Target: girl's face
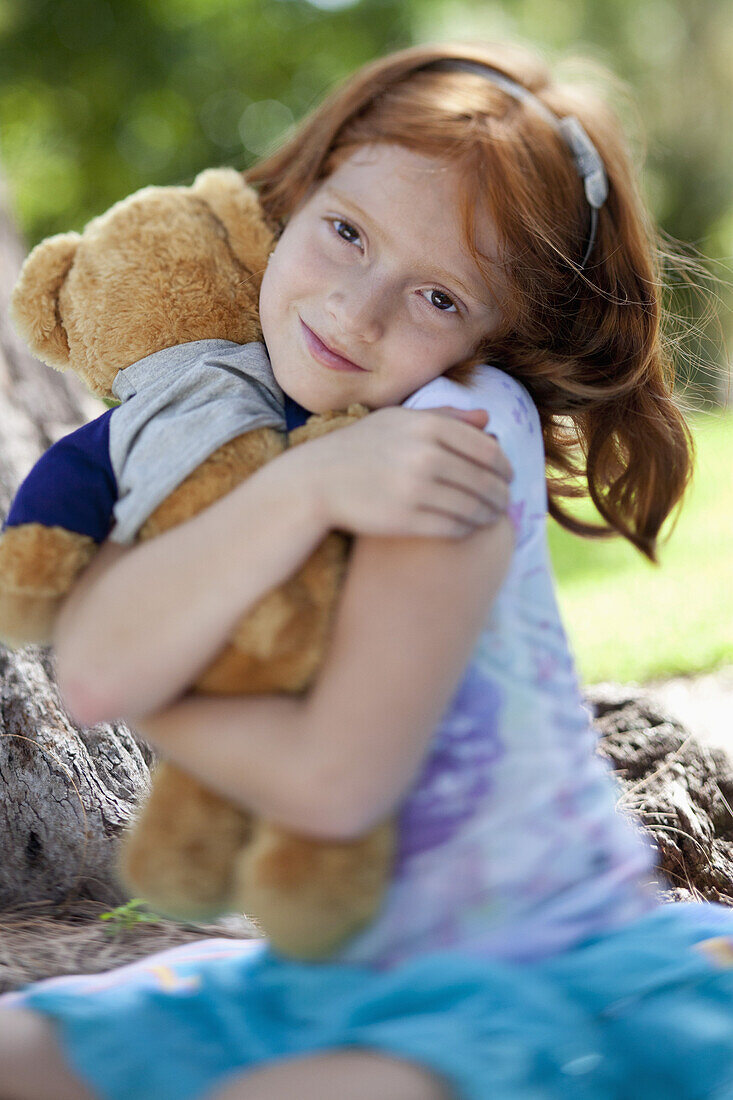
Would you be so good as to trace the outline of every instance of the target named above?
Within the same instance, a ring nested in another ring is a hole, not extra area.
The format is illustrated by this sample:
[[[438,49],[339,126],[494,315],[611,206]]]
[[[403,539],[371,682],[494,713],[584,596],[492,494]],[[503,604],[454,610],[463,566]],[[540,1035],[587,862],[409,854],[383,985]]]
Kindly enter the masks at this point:
[[[399,404],[412,392],[472,355],[479,341],[497,326],[500,316],[470,255],[463,249],[458,204],[458,182],[449,164],[393,145],[382,144],[360,147],[312,190],[291,216],[269,262],[261,287],[260,320],[276,380],[289,396],[313,413],[342,408],[359,401],[371,409]],[[478,248],[485,254],[494,255],[492,226],[478,225]]]

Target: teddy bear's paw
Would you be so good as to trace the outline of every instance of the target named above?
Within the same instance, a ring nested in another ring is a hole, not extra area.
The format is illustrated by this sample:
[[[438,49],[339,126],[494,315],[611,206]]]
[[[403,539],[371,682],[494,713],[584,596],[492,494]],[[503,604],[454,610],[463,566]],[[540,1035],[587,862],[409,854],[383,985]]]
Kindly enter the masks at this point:
[[[256,825],[253,840],[237,861],[235,888],[238,906],[255,921],[277,950],[284,955],[304,959],[325,958],[368,923],[378,910],[391,872],[395,842],[395,826],[389,821],[358,840],[345,842],[322,841],[295,836],[261,822]]]
[[[58,527],[47,527],[38,523],[24,523],[7,527],[0,538],[0,641],[11,646],[22,646],[32,643],[49,645],[58,611],[75,580],[97,552],[98,547],[92,538]]]
[[[346,411],[331,411],[313,415],[301,426],[290,432],[288,439],[290,446],[294,446],[312,439],[317,438],[334,430],[351,425],[369,414],[369,410],[366,406],[359,404],[351,404]]]
[[[155,772],[151,794],[135,824],[123,839],[119,857],[119,873],[122,881],[134,896],[141,896],[158,912],[177,920],[209,920],[237,909],[233,898],[233,870],[236,856],[251,835],[251,818],[246,812],[204,789],[192,778],[170,765],[161,764]]]
[[[0,643],[11,649],[21,648],[31,644],[50,645],[52,641],[53,629],[62,601],[58,599],[35,597],[4,591],[0,584]]]

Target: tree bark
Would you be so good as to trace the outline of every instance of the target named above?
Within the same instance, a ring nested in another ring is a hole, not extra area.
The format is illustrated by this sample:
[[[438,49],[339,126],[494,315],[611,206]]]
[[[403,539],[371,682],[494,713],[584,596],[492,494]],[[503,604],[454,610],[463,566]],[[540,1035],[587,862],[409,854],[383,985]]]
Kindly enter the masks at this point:
[[[103,900],[108,905],[119,904],[125,897],[113,875],[115,843],[134,811],[138,798],[148,789],[150,755],[123,724],[101,725],[86,730],[74,726],[64,711],[54,680],[49,652],[31,647],[16,653],[0,650],[0,788],[3,794],[0,815],[0,909],[41,898],[60,903],[70,898]]]
[[[688,732],[679,720],[636,685],[600,684],[586,690],[586,700],[592,708],[599,737],[598,751],[614,768],[619,790],[618,811],[631,816],[654,841],[659,853],[658,867],[669,885],[662,893],[663,901],[711,901],[733,907],[733,761],[724,751],[706,746]]]
[[[13,652],[0,645],[0,910],[26,902],[95,899],[111,905],[126,900],[113,874],[115,843],[148,785],[151,754],[122,724],[100,725],[88,730],[75,726],[64,711],[56,688],[50,652],[34,646]],[[102,404],[86,392],[75,376],[58,373],[30,357],[8,320],[10,295],[25,252],[11,219],[3,186],[0,179],[0,458],[0,515],[4,516],[17,486],[41,453],[59,438],[105,410]]]
[[[15,228],[8,207],[4,182],[0,176],[0,510],[4,517],[17,486],[39,456],[56,440],[105,410],[104,405],[86,391],[75,375],[58,372],[42,364],[30,355],[9,321],[10,298],[26,249]]]

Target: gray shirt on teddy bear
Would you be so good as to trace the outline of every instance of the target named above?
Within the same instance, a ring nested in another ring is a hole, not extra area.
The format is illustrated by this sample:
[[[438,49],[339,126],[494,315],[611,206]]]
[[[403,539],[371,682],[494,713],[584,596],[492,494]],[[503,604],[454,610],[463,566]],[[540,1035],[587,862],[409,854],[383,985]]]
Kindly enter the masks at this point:
[[[114,509],[115,525],[108,537],[119,544],[130,544],[149,515],[195,469],[219,447],[242,433],[266,426],[283,432],[287,431],[283,392],[275,380],[265,345],[259,341],[243,345],[224,340],[202,340],[165,349],[135,363],[116,374],[111,391],[122,401],[110,417],[109,451],[119,493]]]

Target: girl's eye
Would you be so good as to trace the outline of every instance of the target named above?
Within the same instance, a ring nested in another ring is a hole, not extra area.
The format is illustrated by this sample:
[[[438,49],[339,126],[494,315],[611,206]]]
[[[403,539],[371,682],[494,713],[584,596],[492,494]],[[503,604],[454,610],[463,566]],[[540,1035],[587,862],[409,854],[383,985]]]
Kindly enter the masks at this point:
[[[458,312],[458,308],[451,298],[443,292],[437,289],[428,290],[428,297],[432,305],[438,310],[442,312]]]
[[[327,221],[338,237],[346,243],[358,245],[361,239],[359,232],[352,224],[340,218],[328,218]],[[436,311],[447,313],[459,313],[458,305],[444,292],[434,288],[429,290],[424,300],[429,301]]]
[[[357,243],[360,239],[358,231],[354,226],[342,219],[337,218],[330,219],[330,223],[339,237],[347,243],[352,244]]]

